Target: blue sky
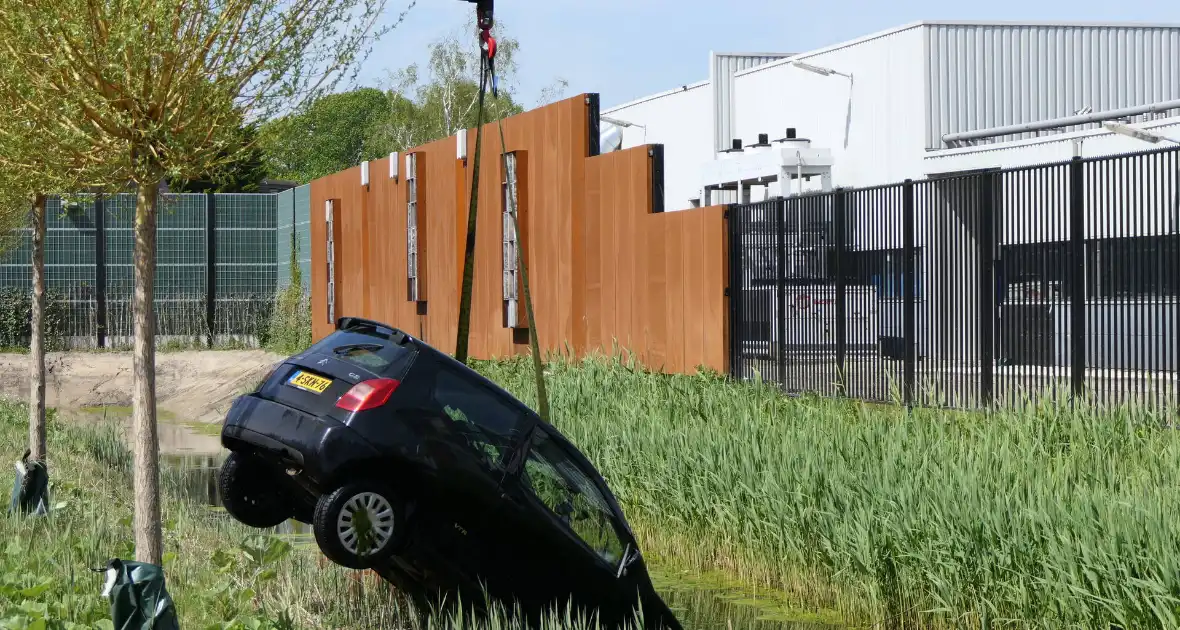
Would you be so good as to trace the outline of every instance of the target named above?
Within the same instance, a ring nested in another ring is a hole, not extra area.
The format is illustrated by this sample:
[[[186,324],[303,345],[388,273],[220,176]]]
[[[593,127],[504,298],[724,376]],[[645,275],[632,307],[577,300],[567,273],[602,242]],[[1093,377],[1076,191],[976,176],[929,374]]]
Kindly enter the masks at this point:
[[[918,20],[956,19],[1020,21],[1031,20],[1149,22],[1180,24],[1180,4],[1172,0],[992,0],[983,3],[948,0],[832,0],[804,3],[793,0],[583,0],[497,0],[497,19],[520,43],[518,88],[522,103],[531,107],[542,88],[560,77],[570,82],[565,95],[598,91],[604,107],[707,78],[708,52],[803,52]],[[360,74],[361,82],[379,84],[390,70],[425,61],[427,45],[440,36],[457,31],[473,11],[473,4],[459,0],[420,0],[404,24],[379,43]],[[389,0],[392,15],[402,12],[409,0]]]

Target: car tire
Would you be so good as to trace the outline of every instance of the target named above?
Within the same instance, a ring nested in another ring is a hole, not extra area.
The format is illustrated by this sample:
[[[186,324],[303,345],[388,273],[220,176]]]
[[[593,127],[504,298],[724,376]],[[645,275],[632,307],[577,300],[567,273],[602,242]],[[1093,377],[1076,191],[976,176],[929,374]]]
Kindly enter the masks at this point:
[[[387,560],[399,547],[406,535],[405,508],[400,499],[386,487],[372,482],[347,483],[318,499],[313,521],[313,530],[318,546],[327,558],[344,567],[354,569],[370,569]],[[370,545],[374,547],[365,553],[361,548],[361,536],[357,526],[364,530],[364,521],[356,521],[358,515],[368,519],[372,525]]]
[[[260,462],[236,452],[231,452],[221,466],[218,481],[218,489],[222,505],[233,518],[251,527],[264,529],[274,527],[291,518],[291,509],[285,498],[275,490],[275,484],[266,482],[274,475]]]

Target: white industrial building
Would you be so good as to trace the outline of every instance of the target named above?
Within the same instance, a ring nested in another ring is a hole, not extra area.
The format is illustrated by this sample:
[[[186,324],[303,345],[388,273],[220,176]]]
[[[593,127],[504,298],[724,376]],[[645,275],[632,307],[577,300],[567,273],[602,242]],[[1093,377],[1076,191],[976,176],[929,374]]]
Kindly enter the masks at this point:
[[[1107,131],[1101,121],[1114,119],[1167,134],[1180,135],[1180,25],[954,22],[918,22],[805,53],[711,54],[708,79],[602,110],[603,128],[622,135],[622,149],[653,142],[664,145],[665,208],[673,210],[749,198],[756,200],[784,192],[774,176],[797,173],[805,166],[803,190],[815,190],[827,184],[840,187],[866,187],[979,168],[1016,166],[1067,159],[1077,152],[1088,156],[1151,148],[1142,141]],[[767,170],[737,192],[704,189],[737,171]],[[752,152],[776,154],[739,167],[713,163]],[[775,144],[790,129],[811,142]],[[742,152],[725,151],[740,139]],[[759,146],[759,134],[765,134],[770,146]],[[799,190],[793,177],[787,195]],[[786,164],[771,165],[783,155]],[[830,172],[830,180],[813,175]]]
[[[914,190],[918,352],[928,360],[973,365],[979,361],[982,340],[977,336],[983,259],[994,258],[998,318],[996,359],[1010,364],[1069,365],[1070,312],[1054,293],[1062,283],[1061,246],[1069,241],[1069,192],[1062,167],[1028,176],[1011,172],[998,180],[994,234],[983,236],[977,200],[985,180],[944,176],[1160,148],[1165,137],[1180,144],[1180,26],[1133,24],[919,22],[809,52],[710,55],[709,79],[602,110],[601,124],[614,141],[605,149],[663,143],[664,209],[671,211],[712,204],[753,201],[835,188],[860,189],[935,178]],[[1138,269],[1134,253],[1151,250],[1155,267],[1172,269],[1178,260],[1174,238],[1180,231],[1180,176],[1174,161],[1137,162],[1116,173],[1095,165],[1083,191],[1087,278],[1098,278],[1086,294],[1085,360],[1088,367],[1178,370],[1180,353],[1174,342],[1180,316],[1170,280],[1173,271],[1150,270],[1151,279],[1126,280],[1126,269]],[[831,316],[792,308],[797,299],[834,294],[833,276],[824,266],[832,213],[813,197],[786,201],[784,253],[778,255],[763,225],[742,234],[743,292],[751,307],[742,317],[750,347],[775,348],[778,334],[787,334],[784,347],[818,351],[835,347]],[[848,286],[847,344],[871,353],[881,340],[901,336],[903,303],[898,292],[902,243],[900,189],[846,195],[848,261],[859,270]],[[786,293],[783,332],[775,332],[780,292]],[[785,278],[776,280],[774,256],[784,256]],[[985,239],[992,239],[997,252],[985,254]],[[1045,331],[1037,341],[1026,337],[1030,329]],[[1035,346],[1041,354],[1031,358],[1022,346]],[[810,206],[817,209],[810,218],[796,215]],[[753,221],[771,221],[752,207]],[[1035,286],[1038,298],[1021,293]],[[1123,352],[1126,341],[1140,350]]]

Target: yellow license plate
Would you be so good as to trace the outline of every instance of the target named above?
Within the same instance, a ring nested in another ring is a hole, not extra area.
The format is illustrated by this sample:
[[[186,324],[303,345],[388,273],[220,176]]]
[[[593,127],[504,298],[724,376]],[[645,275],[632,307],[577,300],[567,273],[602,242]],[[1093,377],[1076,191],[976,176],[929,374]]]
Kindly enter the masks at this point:
[[[319,394],[324,392],[333,381],[330,379],[324,378],[301,371],[298,371],[288,379],[288,384],[294,387]]]

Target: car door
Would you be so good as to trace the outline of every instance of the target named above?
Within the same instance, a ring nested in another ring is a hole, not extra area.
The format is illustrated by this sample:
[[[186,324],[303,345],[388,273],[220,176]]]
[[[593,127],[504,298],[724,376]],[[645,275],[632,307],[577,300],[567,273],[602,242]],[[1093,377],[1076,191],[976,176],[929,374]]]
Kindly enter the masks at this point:
[[[600,477],[575,448],[544,424],[538,425],[529,443],[529,448],[505,482],[505,500],[495,518],[503,524],[501,531],[510,539],[505,546],[513,555],[506,560],[505,570],[511,574],[516,595],[524,605],[532,607],[572,604],[586,611],[599,611],[605,622],[629,613],[630,605],[625,589],[619,589],[618,568],[628,548],[629,538],[615,508],[614,501],[599,483]]]
[[[466,581],[473,583],[482,582],[494,577],[498,560],[494,547],[499,536],[491,518],[502,494],[501,483],[504,478],[507,463],[520,446],[529,423],[522,409],[505,400],[504,396],[458,370],[442,365],[434,373],[429,404],[423,409],[421,441],[426,456],[434,468],[432,488],[434,514],[427,516],[433,522],[432,544],[454,570],[461,573]]]

